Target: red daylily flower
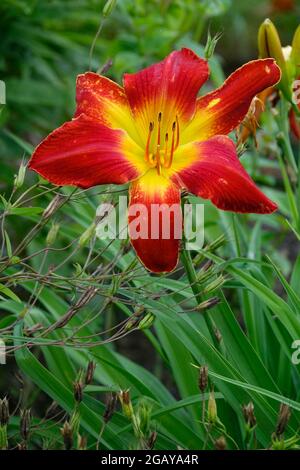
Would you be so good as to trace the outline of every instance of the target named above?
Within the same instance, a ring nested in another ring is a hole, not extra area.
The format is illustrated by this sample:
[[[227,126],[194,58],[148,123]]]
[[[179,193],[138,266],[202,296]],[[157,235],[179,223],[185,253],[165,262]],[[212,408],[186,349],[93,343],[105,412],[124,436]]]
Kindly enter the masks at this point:
[[[221,87],[203,97],[197,98],[198,90],[209,77],[208,63],[187,48],[173,52],[162,61],[134,74],[124,74],[123,88],[107,78],[91,72],[77,76],[77,107],[74,119],[52,132],[36,149],[30,161],[29,167],[56,185],[73,185],[85,188],[102,184],[122,184],[130,182],[130,205],[138,203],[147,205],[163,203],[168,206],[180,203],[180,191],[186,190],[210,201],[220,209],[244,213],[272,213],[278,207],[262,193],[244,169],[237,156],[234,143],[226,136],[242,122],[255,95],[278,82],[280,78],[280,70],[273,59],[256,60],[248,63],[233,73]],[[157,239],[134,239],[132,243],[142,263],[152,272],[170,272],[176,267],[180,241],[174,237],[165,240],[160,233]]]

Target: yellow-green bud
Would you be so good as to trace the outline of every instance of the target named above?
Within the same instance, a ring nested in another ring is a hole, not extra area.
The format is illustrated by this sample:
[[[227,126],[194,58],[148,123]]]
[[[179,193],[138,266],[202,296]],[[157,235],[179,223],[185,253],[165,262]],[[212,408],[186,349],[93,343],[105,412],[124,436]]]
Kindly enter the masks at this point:
[[[138,326],[139,329],[141,330],[150,328],[153,324],[155,320],[155,315],[151,313],[149,313],[145,315],[145,316],[140,322]]]
[[[208,415],[208,419],[209,423],[214,424],[216,423],[217,419],[217,406],[214,394],[214,391],[211,391],[209,395],[208,406],[208,412],[207,410]]]
[[[278,86],[282,91],[287,99],[291,101],[291,90],[290,83],[287,66],[282,49],[281,41],[276,28],[270,19],[266,19],[261,25],[258,32],[258,46],[259,54],[260,58],[274,58],[280,68],[282,73],[281,80]]]
[[[118,0],[108,0],[104,6],[102,12],[102,13],[104,17],[108,17],[112,12],[116,5],[117,1]]]
[[[22,160],[18,173],[15,177],[14,181],[14,185],[15,189],[17,189],[21,188],[24,182],[26,171],[26,166],[23,160]]]
[[[79,240],[79,245],[82,247],[86,245],[91,239],[95,234],[95,231],[96,227],[95,223],[93,223],[84,231]]]
[[[292,48],[290,58],[291,63],[294,65],[295,69],[295,79],[296,77],[297,79],[300,74],[300,25],[299,25],[296,30],[293,37],[292,44]]]
[[[134,413],[130,397],[129,390],[124,390],[126,391],[120,391],[118,395],[122,408],[122,410],[124,414],[128,419],[132,419]]]
[[[46,243],[48,247],[54,244],[60,227],[61,226],[57,223],[53,223],[49,231],[46,239]]]

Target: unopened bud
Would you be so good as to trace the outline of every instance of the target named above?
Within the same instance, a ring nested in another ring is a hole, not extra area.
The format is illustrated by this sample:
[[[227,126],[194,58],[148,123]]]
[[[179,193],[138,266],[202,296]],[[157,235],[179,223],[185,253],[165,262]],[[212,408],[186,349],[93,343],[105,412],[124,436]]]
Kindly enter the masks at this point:
[[[144,436],[148,434],[149,430],[151,415],[151,406],[146,402],[141,402],[138,407],[136,414],[138,426],[138,430],[141,436]]]
[[[294,72],[294,77],[298,77],[300,73],[300,25],[299,25],[296,30],[293,37],[291,55],[290,54],[290,59],[293,64],[295,69]]]
[[[115,411],[117,404],[117,394],[115,393],[110,393],[107,398],[106,402],[106,406],[103,415],[103,419],[105,423],[108,423],[111,419]]]
[[[279,86],[286,97],[289,101],[291,98],[291,89],[290,91],[288,72],[286,62],[283,54],[281,42],[276,28],[270,19],[266,19],[261,25],[259,29],[258,36],[258,42],[259,56],[262,58],[274,58],[280,68],[282,73],[281,80]]]
[[[281,436],[285,431],[287,425],[290,418],[291,414],[289,406],[285,404],[281,404],[280,407],[279,413],[278,420],[275,433],[277,436]]]
[[[251,431],[256,425],[256,418],[254,412],[254,406],[252,402],[248,402],[250,403],[246,405],[243,405],[242,409],[244,417],[246,424]]]
[[[207,285],[205,287],[203,291],[204,294],[208,294],[212,292],[221,288],[225,281],[225,279],[223,275],[219,275],[211,282]]]
[[[57,194],[49,204],[44,211],[42,215],[43,220],[44,219],[47,219],[51,217],[61,205],[62,205],[66,198],[66,196],[58,194]]]
[[[133,409],[130,397],[129,389],[124,391],[120,391],[118,395],[122,408],[122,410],[125,416],[129,419],[131,419],[133,415]]]
[[[208,406],[208,419],[209,423],[214,424],[216,423],[217,419],[217,406],[214,394],[214,391],[212,390],[209,395]]]
[[[96,225],[95,223],[92,223],[83,233],[79,239],[79,246],[83,247],[83,246],[87,245],[87,244],[92,238],[95,235]]]
[[[46,238],[46,243],[48,247],[49,247],[54,244],[60,227],[61,226],[57,223],[52,223],[50,229]]]
[[[206,59],[210,59],[213,56],[215,48],[222,34],[223,33],[218,33],[214,36],[211,36],[210,32],[208,31],[207,41],[205,47],[204,51],[204,55]]]
[[[81,381],[75,381],[73,385],[74,394],[74,398],[77,403],[79,403],[82,401],[83,397],[83,385]]]
[[[23,160],[22,160],[18,173],[15,177],[14,184],[14,188],[17,189],[21,188],[24,182],[26,172],[26,168],[27,168]]]
[[[78,434],[77,445],[77,449],[80,450],[86,450],[87,448],[87,438],[86,436],[82,436]]]
[[[150,436],[147,442],[147,447],[149,450],[153,450],[155,443],[157,439],[157,433],[158,432],[154,431],[150,434]]]
[[[215,440],[214,445],[216,450],[225,450],[227,446],[226,440],[224,436],[220,436],[219,438]]]
[[[31,409],[21,410],[20,421],[20,433],[22,438],[26,441],[28,440],[30,432],[31,420]]]
[[[206,300],[200,303],[196,308],[196,310],[206,310],[210,309],[214,307],[218,304],[220,303],[220,299],[217,297],[213,297],[211,298]]]
[[[116,5],[117,1],[118,0],[108,0],[104,6],[102,12],[102,13],[104,17],[108,17],[112,12]]]
[[[206,390],[208,383],[208,367],[206,366],[201,366],[199,370],[199,380],[198,382],[199,388],[202,393]]]
[[[5,398],[0,400],[0,426],[5,426],[8,424],[9,418],[9,404],[7,399],[5,396]]]
[[[151,313],[147,313],[144,318],[139,322],[138,327],[141,330],[150,328],[153,324],[155,320],[155,315]]]
[[[66,420],[62,428],[60,429],[63,439],[65,449],[68,450],[72,449],[73,443],[73,435],[72,428],[69,422],[67,421]]]
[[[96,366],[95,362],[91,361],[89,361],[86,372],[85,379],[85,384],[88,385],[92,383]]]

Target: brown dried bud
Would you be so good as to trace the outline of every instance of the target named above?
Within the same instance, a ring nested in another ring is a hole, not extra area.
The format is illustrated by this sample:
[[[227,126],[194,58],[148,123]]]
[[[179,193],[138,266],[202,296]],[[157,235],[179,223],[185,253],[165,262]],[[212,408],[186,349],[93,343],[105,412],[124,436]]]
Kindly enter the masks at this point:
[[[214,307],[218,304],[220,303],[220,299],[217,297],[211,297],[211,298],[204,301],[197,305],[196,310],[203,311],[201,310],[206,310],[210,309]]]
[[[108,423],[112,417],[115,411],[117,403],[117,394],[115,393],[110,393],[107,397],[106,403],[106,407],[103,414],[103,419],[105,423]]]
[[[26,410],[22,410],[20,416],[20,433],[22,438],[26,441],[28,440],[30,432],[31,418],[31,410],[29,409],[24,409]]]
[[[66,450],[70,450],[73,446],[73,433],[72,428],[69,422],[67,421],[66,420],[62,428],[60,430],[63,438],[64,444],[64,446]]]
[[[77,446],[78,450],[86,450],[87,448],[87,438],[86,436],[82,436],[78,434],[78,441]]]
[[[157,437],[157,433],[158,432],[154,431],[150,434],[150,436],[147,442],[147,449],[152,450],[153,450]]]
[[[74,394],[74,398],[77,403],[79,403],[82,401],[83,397],[83,385],[81,381],[75,381],[73,385]]]
[[[201,366],[199,370],[199,380],[198,382],[199,388],[202,393],[206,390],[208,383],[208,367],[206,366]]]
[[[27,450],[27,446],[26,442],[22,442],[17,444],[17,449],[21,451]]]
[[[46,208],[43,213],[42,216],[43,219],[47,219],[50,218],[63,203],[66,199],[66,196],[58,194],[52,199],[52,200]]]
[[[85,384],[88,385],[92,383],[94,375],[94,372],[96,367],[96,363],[92,361],[89,361],[86,372],[85,379]]]
[[[7,399],[5,396],[5,398],[0,400],[0,426],[5,426],[8,424],[9,418],[9,404]]]
[[[256,423],[256,418],[254,414],[254,406],[252,402],[248,402],[250,403],[247,405],[243,405],[242,408],[243,413],[246,424],[248,425],[250,429],[253,429],[255,427]]]
[[[226,440],[224,436],[220,436],[219,438],[215,440],[214,445],[216,450],[225,450],[227,446],[227,444]]]
[[[290,409],[288,405],[282,403],[280,406],[279,415],[275,433],[277,436],[281,436],[285,431],[287,425],[291,415]]]

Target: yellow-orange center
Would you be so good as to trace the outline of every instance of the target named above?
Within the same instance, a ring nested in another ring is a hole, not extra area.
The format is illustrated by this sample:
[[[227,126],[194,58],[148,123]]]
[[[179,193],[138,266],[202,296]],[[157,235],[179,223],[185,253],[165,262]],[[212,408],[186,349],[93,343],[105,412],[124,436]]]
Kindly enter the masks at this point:
[[[179,145],[180,132],[178,118],[177,116],[171,127],[171,137],[169,136],[169,132],[166,132],[162,138],[162,119],[163,117],[161,112],[159,112],[156,123],[153,121],[150,122],[146,145],[145,156],[145,160],[151,168],[155,168],[160,176],[162,168],[170,168],[172,164],[174,153]],[[154,138],[154,145],[153,141]]]

